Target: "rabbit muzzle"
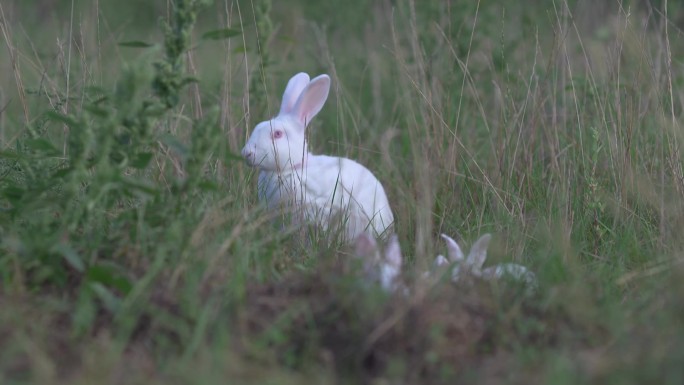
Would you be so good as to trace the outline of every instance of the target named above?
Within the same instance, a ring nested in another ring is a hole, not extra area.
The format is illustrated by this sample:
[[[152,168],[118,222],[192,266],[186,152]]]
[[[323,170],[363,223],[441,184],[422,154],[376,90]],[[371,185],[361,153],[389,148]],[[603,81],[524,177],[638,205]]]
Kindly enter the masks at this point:
[[[245,146],[241,151],[241,155],[245,160],[248,165],[252,167],[256,166],[256,157],[254,149],[249,148],[249,146]]]

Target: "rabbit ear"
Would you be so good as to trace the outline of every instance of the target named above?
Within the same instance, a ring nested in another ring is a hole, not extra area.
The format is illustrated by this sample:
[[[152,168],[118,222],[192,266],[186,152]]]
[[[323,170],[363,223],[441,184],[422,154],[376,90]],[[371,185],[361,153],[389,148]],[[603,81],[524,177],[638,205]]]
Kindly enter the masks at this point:
[[[311,80],[303,90],[299,96],[290,114],[301,123],[305,127],[309,124],[311,120],[322,108],[328,96],[330,88],[330,77],[327,75],[321,75]]]
[[[449,264],[448,260],[442,255],[438,255],[433,263],[434,267],[439,267],[444,266]]]
[[[464,255],[461,249],[456,241],[450,237],[445,234],[441,234],[441,237],[445,240],[447,247],[448,256],[451,263],[463,261],[464,259]]]
[[[401,254],[400,245],[396,234],[392,234],[385,249],[384,258],[387,264],[395,268],[400,269],[402,264],[402,258]]]
[[[491,234],[485,234],[476,241],[473,245],[471,249],[467,258],[467,263],[471,270],[478,271],[482,268],[486,259],[487,255],[487,249],[491,238]]]
[[[302,72],[293,76],[289,81],[284,92],[281,104],[279,115],[283,115],[287,114],[291,112],[297,100],[304,89],[310,82],[310,78],[308,74]]]
[[[361,257],[369,257],[373,255],[377,252],[377,244],[373,236],[369,234],[364,232],[359,235],[356,239],[355,244],[355,252],[356,256]]]

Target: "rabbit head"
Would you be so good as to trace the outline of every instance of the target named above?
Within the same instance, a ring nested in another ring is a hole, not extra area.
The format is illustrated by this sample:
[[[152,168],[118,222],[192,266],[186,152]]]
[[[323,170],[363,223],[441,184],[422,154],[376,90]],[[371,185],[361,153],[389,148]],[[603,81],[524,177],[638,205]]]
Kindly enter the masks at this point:
[[[440,235],[446,241],[449,262],[453,265],[452,272],[452,281],[456,282],[460,279],[468,275],[478,277],[482,275],[482,268],[487,256],[487,250],[491,238],[491,234],[486,234],[479,238],[472,247],[467,257],[464,257],[464,253],[456,241],[445,234]],[[444,257],[439,255],[434,263],[437,265],[443,265],[447,263]]]
[[[285,90],[278,115],[271,119],[257,124],[241,153],[249,165],[266,171],[283,172],[302,167],[308,153],[305,131],[306,127],[314,116],[321,110],[328,96],[330,87],[330,79],[328,75],[321,75],[311,80],[307,73],[298,73],[289,80]]]
[[[364,274],[371,280],[379,283],[384,290],[389,291],[393,291],[398,288],[402,265],[402,260],[401,251],[397,235],[392,233],[382,254],[373,236],[365,232],[357,237],[355,243],[355,255],[363,260],[363,264]]]

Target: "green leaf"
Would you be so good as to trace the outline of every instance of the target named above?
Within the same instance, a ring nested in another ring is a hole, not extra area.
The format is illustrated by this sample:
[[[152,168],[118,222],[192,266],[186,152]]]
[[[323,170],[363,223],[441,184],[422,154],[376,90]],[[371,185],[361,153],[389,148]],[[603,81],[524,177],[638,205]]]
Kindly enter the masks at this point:
[[[99,264],[100,265],[91,266],[86,273],[87,281],[100,283],[106,286],[114,288],[120,291],[125,295],[129,293],[132,287],[130,280],[122,275],[118,270],[120,269],[115,266]]]
[[[205,179],[203,179],[198,183],[197,187],[202,191],[210,192],[219,190],[219,187],[217,183],[213,181]]]
[[[14,185],[10,185],[8,186],[2,190],[2,195],[6,198],[11,202],[15,203],[21,200],[25,192],[25,190],[24,189]]]
[[[70,167],[65,167],[67,168],[62,168],[58,170],[54,173],[52,174],[51,178],[56,179],[62,179],[70,174],[74,169]]]
[[[105,286],[99,283],[92,282],[88,285],[93,291],[97,297],[101,300],[105,308],[114,314],[119,307],[121,300]]]
[[[35,139],[29,139],[24,142],[25,146],[35,151],[40,151],[52,155],[60,153],[53,145],[53,144],[46,139],[42,138],[37,138]]]
[[[148,48],[153,46],[153,44],[141,41],[124,41],[126,42],[122,42],[118,43],[118,45],[123,47],[140,48]]]
[[[207,32],[202,35],[202,39],[215,40],[220,40],[230,38],[241,34],[243,32],[236,29],[226,28],[224,29],[215,30]]]
[[[109,111],[105,108],[100,107],[95,104],[89,104],[84,106],[84,109],[93,115],[97,116],[98,117],[105,118],[109,115]]]
[[[17,160],[27,158],[22,154],[12,150],[8,150],[6,151],[0,151],[0,158],[7,159]]]
[[[145,169],[150,162],[153,157],[153,153],[147,152],[142,152],[144,153],[139,153],[134,156],[130,163],[130,166],[137,169]]]
[[[72,321],[77,334],[84,335],[90,330],[96,317],[97,309],[93,300],[93,292],[89,287],[83,286],[80,290],[72,318]]]
[[[238,54],[243,54],[247,52],[248,52],[247,48],[244,46],[241,45],[237,47],[231,52]]]
[[[53,110],[45,113],[46,118],[50,120],[56,121],[65,124],[70,127],[75,127],[79,125],[78,121],[72,116],[63,114]]]
[[[65,243],[61,243],[53,246],[52,251],[61,255],[69,265],[79,272],[83,272],[85,269],[85,265],[83,261],[76,251],[67,244]]]
[[[192,84],[199,83],[199,79],[197,77],[187,76],[182,79],[179,85],[180,87],[185,86],[189,84]]]

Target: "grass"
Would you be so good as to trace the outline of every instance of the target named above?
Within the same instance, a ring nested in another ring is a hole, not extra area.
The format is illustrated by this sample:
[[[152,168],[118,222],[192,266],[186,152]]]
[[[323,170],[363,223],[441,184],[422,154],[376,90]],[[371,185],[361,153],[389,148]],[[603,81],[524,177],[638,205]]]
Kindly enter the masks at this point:
[[[0,379],[3,384],[44,383],[291,383],[643,383],[682,384],[682,283],[684,160],[681,154],[682,71],[681,6],[666,2],[532,2],[523,9],[514,1],[469,3],[349,1],[343,9],[317,2],[224,1],[208,2],[187,0],[157,4],[44,1],[39,8],[12,1],[0,5],[0,28],[5,52],[0,58]],[[255,124],[275,114],[287,78],[299,71],[330,74],[334,83],[328,103],[309,128],[311,148],[316,152],[351,157],[370,167],[384,184],[394,210],[409,282],[443,249],[438,233],[447,233],[468,244],[487,231],[493,233],[490,262],[513,261],[529,266],[541,280],[538,292],[530,298],[508,285],[456,286],[446,282],[419,288],[410,297],[389,296],[363,282],[346,247],[276,226],[256,200],[256,174],[236,156]]]

